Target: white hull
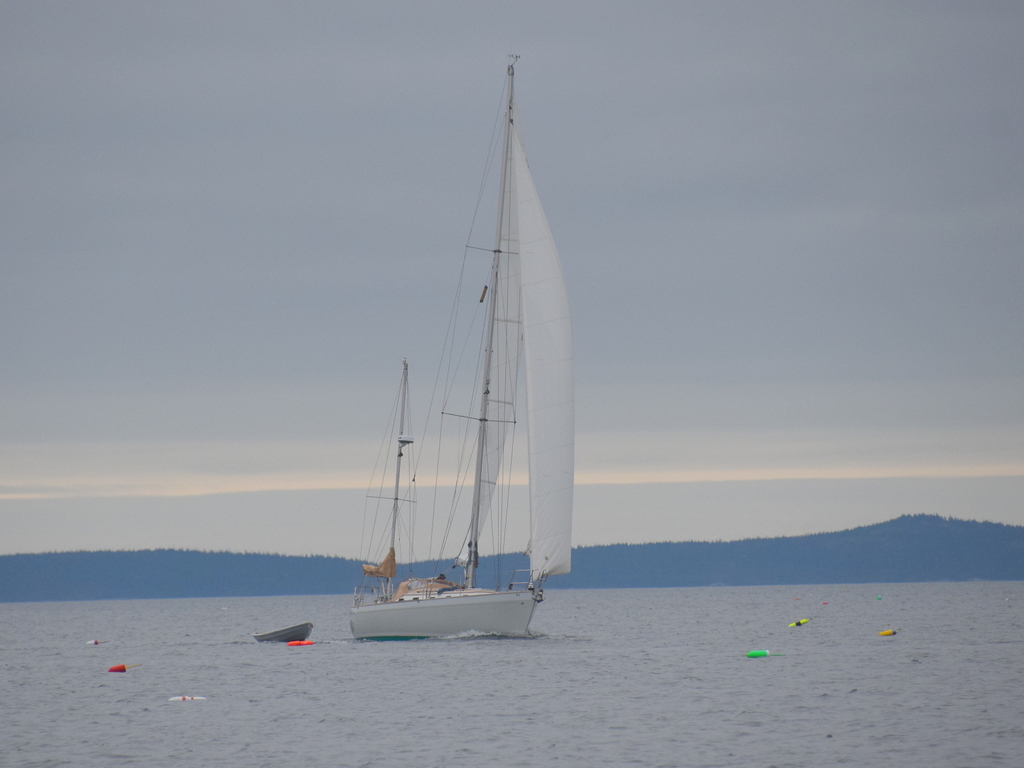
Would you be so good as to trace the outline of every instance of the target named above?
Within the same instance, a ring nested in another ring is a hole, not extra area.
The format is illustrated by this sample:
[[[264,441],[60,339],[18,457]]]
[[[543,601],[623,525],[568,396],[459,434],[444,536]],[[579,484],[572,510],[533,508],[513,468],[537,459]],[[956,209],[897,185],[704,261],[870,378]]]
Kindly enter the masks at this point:
[[[395,602],[369,604],[353,607],[350,612],[350,627],[355,639],[412,639],[451,636],[468,633],[519,636],[526,635],[537,601],[531,591],[501,592],[466,590],[419,599],[406,599]]]

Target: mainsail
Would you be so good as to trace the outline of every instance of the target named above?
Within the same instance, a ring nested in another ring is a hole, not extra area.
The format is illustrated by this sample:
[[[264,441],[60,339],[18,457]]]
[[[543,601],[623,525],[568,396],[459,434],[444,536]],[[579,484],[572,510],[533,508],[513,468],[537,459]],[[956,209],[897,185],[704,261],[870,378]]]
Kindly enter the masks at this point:
[[[574,466],[574,402],[572,336],[568,299],[561,265],[551,232],[531,178],[524,147],[513,115],[510,165],[513,170],[518,237],[529,440],[531,531],[530,553],[532,577],[536,579],[570,572]]]
[[[574,406],[572,336],[568,299],[558,253],[531,176],[517,120],[510,67],[509,105],[507,114],[497,237],[491,280],[490,330],[485,363],[486,378],[481,417],[474,522],[463,561],[475,564],[476,542],[480,528],[490,509],[502,463],[506,435],[516,419],[515,393],[521,359],[525,367],[529,456],[531,537],[529,549],[532,581],[570,571],[574,460]]]

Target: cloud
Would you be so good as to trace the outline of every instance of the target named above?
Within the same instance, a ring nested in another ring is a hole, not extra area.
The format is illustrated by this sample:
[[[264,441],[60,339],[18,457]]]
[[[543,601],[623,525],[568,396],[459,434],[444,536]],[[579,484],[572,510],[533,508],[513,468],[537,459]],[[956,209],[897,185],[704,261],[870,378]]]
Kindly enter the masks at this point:
[[[581,542],[618,534],[623,493],[639,493],[650,517],[642,536],[688,536],[670,507],[711,482],[721,538],[762,525],[753,497],[771,479],[807,511],[820,488],[901,487],[907,509],[929,505],[949,482],[978,496],[952,494],[945,510],[984,517],[987,475],[998,499],[1022,465],[1024,363],[1019,288],[1024,282],[1024,155],[1023,50],[1017,37],[1024,11],[1016,4],[823,6],[802,3],[627,6],[619,3],[393,5],[199,3],[70,5],[41,2],[0,8],[0,41],[8,67],[0,88],[4,172],[0,176],[0,478],[10,511],[48,504],[121,524],[130,507],[147,519],[190,499],[202,508],[226,548],[275,541],[272,503],[247,516],[245,499],[300,499],[318,508],[331,493],[359,494],[402,357],[411,358],[416,417],[424,418],[456,280],[479,281],[486,266],[461,246],[491,246],[488,195],[479,192],[508,52],[519,53],[520,114],[533,172],[565,264],[576,333]],[[779,500],[779,531],[787,518],[819,530],[866,518],[870,505],[823,504],[818,513],[786,518]],[[95,539],[85,526],[51,526],[21,540],[64,548]],[[172,526],[153,525],[123,542],[190,541]]]

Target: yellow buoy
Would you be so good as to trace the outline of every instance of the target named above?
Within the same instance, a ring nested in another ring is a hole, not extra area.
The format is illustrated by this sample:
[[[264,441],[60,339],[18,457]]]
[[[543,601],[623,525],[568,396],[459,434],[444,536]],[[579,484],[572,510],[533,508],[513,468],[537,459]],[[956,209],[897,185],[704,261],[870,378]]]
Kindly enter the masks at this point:
[[[879,636],[893,636],[897,634],[897,630],[887,629],[889,630],[885,630],[878,632]]]
[[[801,626],[809,622],[812,619],[806,618],[808,619],[802,619],[792,623],[787,626],[789,627],[794,627]]]

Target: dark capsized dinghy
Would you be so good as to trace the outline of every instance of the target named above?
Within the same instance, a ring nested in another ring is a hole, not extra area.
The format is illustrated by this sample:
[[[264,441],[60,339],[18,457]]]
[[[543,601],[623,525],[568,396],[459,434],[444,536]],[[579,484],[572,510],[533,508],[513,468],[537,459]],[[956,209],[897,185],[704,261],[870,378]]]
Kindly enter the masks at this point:
[[[313,623],[307,622],[280,629],[263,633],[253,633],[253,638],[260,642],[286,642],[306,640],[310,634],[313,628]]]

